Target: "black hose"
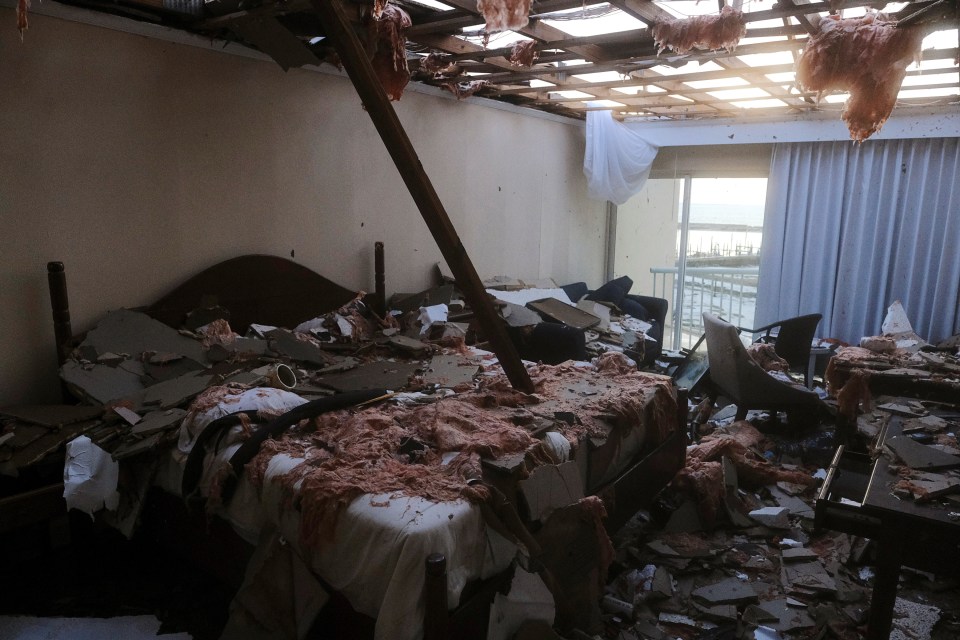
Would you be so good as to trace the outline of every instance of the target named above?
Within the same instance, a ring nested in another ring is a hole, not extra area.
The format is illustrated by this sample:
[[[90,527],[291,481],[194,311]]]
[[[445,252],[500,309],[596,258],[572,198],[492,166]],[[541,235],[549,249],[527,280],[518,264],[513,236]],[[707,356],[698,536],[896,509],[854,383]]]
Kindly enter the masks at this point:
[[[232,474],[226,477],[222,486],[221,500],[225,506],[232,497],[244,468],[258,453],[263,442],[269,438],[277,436],[290,427],[305,419],[309,419],[328,412],[348,408],[386,395],[388,391],[381,389],[353,391],[325,397],[305,403],[279,416],[255,431],[238,449],[230,459]]]
[[[220,434],[227,428],[241,424],[244,416],[255,420],[259,418],[259,412],[254,410],[240,411],[223,416],[208,423],[197,437],[189,453],[185,464],[181,482],[181,496],[186,502],[190,498],[199,483],[203,473],[203,464],[206,453],[206,444],[216,435]]]

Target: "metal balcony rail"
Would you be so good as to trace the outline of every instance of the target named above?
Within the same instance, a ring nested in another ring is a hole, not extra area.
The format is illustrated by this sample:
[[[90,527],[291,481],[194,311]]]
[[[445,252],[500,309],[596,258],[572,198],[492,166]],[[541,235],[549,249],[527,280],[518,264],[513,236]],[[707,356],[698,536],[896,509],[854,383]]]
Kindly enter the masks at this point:
[[[668,317],[665,332],[672,330],[672,350],[691,346],[703,332],[702,313],[706,311],[722,317],[736,326],[752,326],[755,312],[759,267],[684,267],[682,279],[678,277],[681,267],[654,267],[650,269],[653,276],[653,295],[671,300],[672,313]]]

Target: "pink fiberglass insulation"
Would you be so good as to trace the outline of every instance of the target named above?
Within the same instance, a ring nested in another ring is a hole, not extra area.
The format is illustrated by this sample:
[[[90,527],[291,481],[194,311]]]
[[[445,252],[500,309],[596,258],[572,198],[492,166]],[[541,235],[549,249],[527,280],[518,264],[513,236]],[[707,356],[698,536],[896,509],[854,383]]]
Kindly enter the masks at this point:
[[[558,422],[555,428],[573,443],[586,434],[614,438],[634,428],[646,429],[647,437],[656,443],[660,429],[655,430],[649,421],[667,421],[664,431],[676,427],[676,403],[667,378],[638,373],[620,374],[564,365],[533,367],[532,374],[537,383],[537,394],[515,392],[503,374],[484,380],[477,388],[424,406],[409,407],[385,405],[326,413],[275,440],[268,440],[245,471],[255,485],[262,485],[269,460],[280,452],[305,461],[278,479],[291,503],[301,511],[301,534],[309,545],[332,539],[339,513],[362,494],[417,496],[437,501],[468,500],[481,503],[488,497],[486,487],[471,482],[482,475],[479,460],[520,454],[520,476],[524,476],[534,467],[552,462],[541,441],[532,434],[543,415],[551,416],[558,411],[577,416],[570,423]],[[200,398],[202,404],[209,404],[214,398]]]
[[[454,94],[458,100],[474,95],[481,89],[489,84],[487,80],[472,80],[474,81],[461,82],[453,81],[442,84],[442,88]]]
[[[531,0],[478,0],[477,6],[479,13],[484,17],[487,33],[509,30],[517,30],[527,26],[531,3]]]
[[[406,55],[406,42],[405,31],[413,24],[407,13],[395,5],[387,4],[383,9],[380,16],[372,21],[369,26],[372,38],[375,43],[375,51],[372,56],[371,63],[382,85],[390,100],[399,100],[410,78]]]
[[[796,79],[799,85],[805,89],[823,94],[830,91],[847,91],[850,95],[842,115],[853,140],[862,141],[880,129],[893,110],[908,65],[920,57],[923,35],[922,30],[916,27],[898,27],[881,14],[869,13],[861,17],[843,19],[835,15],[828,16],[820,21],[817,33],[810,37],[797,63]]]
[[[28,9],[30,8],[31,4],[30,0],[18,0],[16,11],[17,19],[17,25],[22,39],[24,33],[28,28]]]
[[[658,22],[653,26],[652,33],[655,42],[658,47],[658,54],[668,48],[679,54],[687,53],[694,48],[712,50],[721,49],[732,50],[746,34],[746,24],[741,12],[726,6],[716,15],[704,15],[681,19],[670,19]]]
[[[527,68],[531,68],[539,55],[536,46],[536,41],[532,40],[525,40],[514,43],[509,59],[510,63],[516,66]]]

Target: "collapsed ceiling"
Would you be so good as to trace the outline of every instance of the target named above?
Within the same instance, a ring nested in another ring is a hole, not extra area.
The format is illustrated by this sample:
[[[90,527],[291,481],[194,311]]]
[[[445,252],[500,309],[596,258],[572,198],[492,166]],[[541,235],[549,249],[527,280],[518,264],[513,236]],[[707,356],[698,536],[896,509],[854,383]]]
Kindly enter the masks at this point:
[[[853,76],[850,84],[797,82],[797,66],[809,39],[828,27],[877,18],[896,28],[919,31],[920,63],[901,51],[894,70],[903,81],[885,89],[891,106],[943,106],[960,104],[957,28],[960,23],[956,0],[887,3],[874,0],[750,0],[725,8],[724,1],[613,0],[587,5],[581,0],[392,0],[377,0],[377,4],[345,2],[350,17],[365,43],[390,97],[398,100],[408,79],[445,88],[459,97],[473,94],[579,119],[590,109],[609,109],[631,119],[677,119],[790,115],[818,109],[840,111],[851,93],[855,102],[859,74],[890,75],[875,68],[879,56],[835,57],[836,49],[825,48],[825,54]],[[309,0],[65,0],[70,4],[155,22],[259,49],[285,68],[339,62]]]

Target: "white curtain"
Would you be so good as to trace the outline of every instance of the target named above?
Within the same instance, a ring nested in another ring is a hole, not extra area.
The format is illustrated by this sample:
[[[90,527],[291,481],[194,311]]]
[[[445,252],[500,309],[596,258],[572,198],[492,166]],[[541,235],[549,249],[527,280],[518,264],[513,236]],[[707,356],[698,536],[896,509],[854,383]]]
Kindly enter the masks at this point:
[[[591,198],[607,200],[620,206],[641,190],[647,179],[659,147],[644,140],[643,135],[626,124],[616,121],[610,111],[591,111],[587,113],[586,136],[586,147],[584,159],[584,172],[588,181],[588,194]]]
[[[801,314],[820,312],[824,317],[817,334],[855,343],[864,335],[878,335],[887,306],[900,299],[917,333],[932,343],[960,332],[960,138],[941,139],[870,141],[857,145],[849,142],[781,144],[775,147],[768,184],[756,322],[760,325]]]

